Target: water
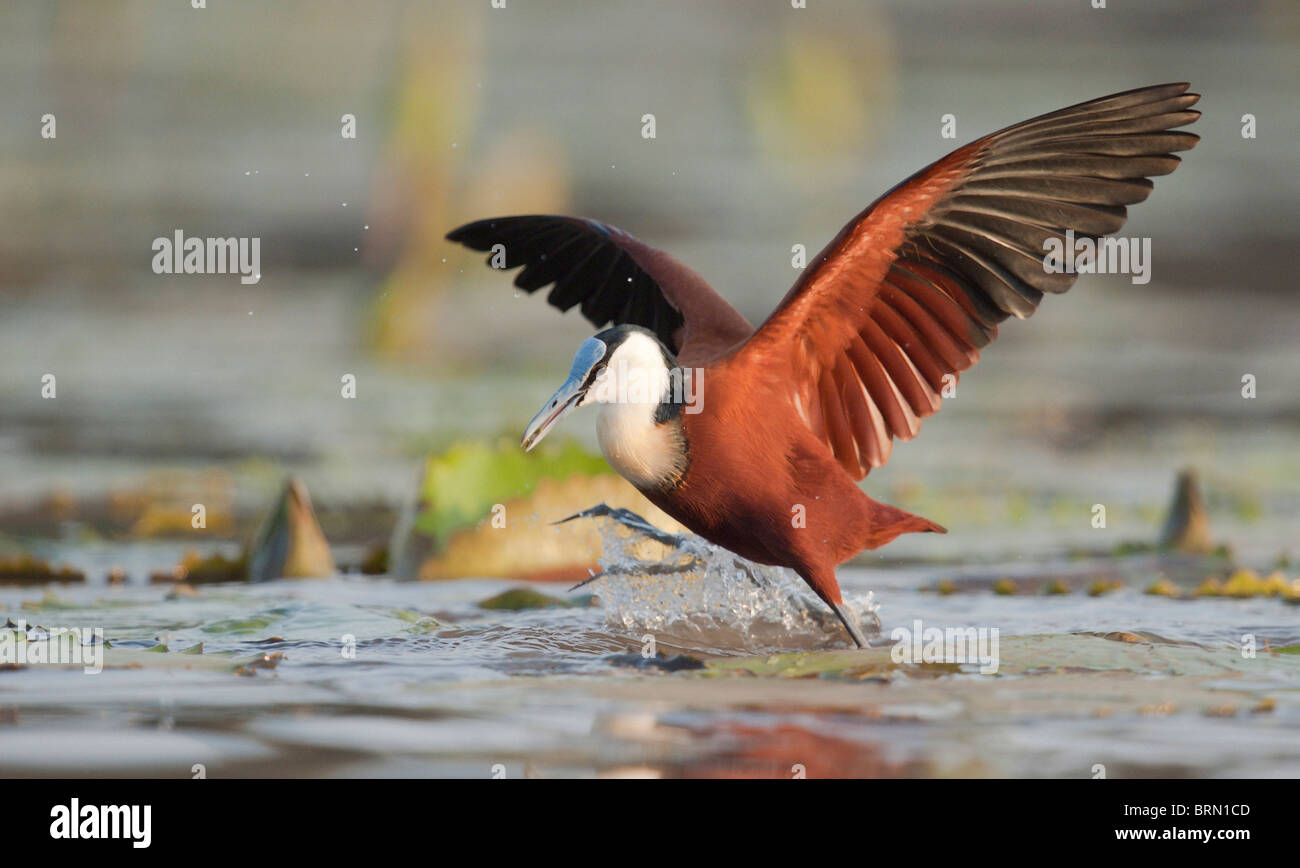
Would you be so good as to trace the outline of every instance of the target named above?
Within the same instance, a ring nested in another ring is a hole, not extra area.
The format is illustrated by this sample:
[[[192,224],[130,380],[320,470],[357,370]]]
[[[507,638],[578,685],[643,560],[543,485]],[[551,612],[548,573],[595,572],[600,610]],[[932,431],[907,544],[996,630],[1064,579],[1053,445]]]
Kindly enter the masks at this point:
[[[207,775],[784,775],[786,763],[812,764],[808,774],[992,774],[1084,776],[1095,762],[1110,763],[1110,774],[1295,774],[1300,767],[1300,671],[1266,662],[1243,673],[1216,656],[1250,632],[1273,647],[1300,642],[1296,610],[1276,600],[1170,600],[1125,590],[1102,596],[1001,596],[983,591],[942,596],[926,589],[940,576],[962,579],[963,569],[920,565],[841,570],[846,597],[864,620],[880,617],[879,642],[916,619],[938,626],[998,627],[1002,636],[1005,675],[878,670],[870,677],[831,671],[819,677],[720,677],[696,670],[665,672],[643,662],[644,635],[655,635],[659,659],[685,653],[702,659],[775,660],[774,650],[846,648],[842,630],[797,581],[782,570],[753,568],[695,538],[666,546],[610,525],[604,576],[574,592],[549,591],[580,604],[594,591],[595,604],[510,611],[484,610],[476,604],[516,584],[483,578],[416,584],[359,576],[200,587],[197,597],[169,596],[169,586],[136,583],[0,590],[0,612],[33,626],[101,626],[110,644],[101,674],[36,666],[0,674],[0,774],[193,776],[197,764]],[[1114,631],[1154,634],[1160,645],[1129,645],[1072,637],[1132,656],[1129,663],[1088,674],[1089,659],[1045,675],[1016,670],[1016,636]],[[137,545],[106,553],[140,574],[164,552]],[[1170,650],[1205,655],[1171,677],[1143,658]],[[680,569],[640,573],[649,546],[663,546]],[[1240,706],[1229,719],[1212,710],[1225,702]],[[1038,568],[1080,569],[1057,561]],[[1269,712],[1249,712],[1271,698]]]
[[[694,535],[672,536],[656,532],[638,533],[638,527],[602,518],[604,549],[599,576],[585,585],[598,594],[609,627],[656,639],[656,643],[689,651],[719,654],[820,648],[837,639],[840,644],[852,647],[834,615],[797,576],[787,569],[750,563]],[[871,592],[844,601],[868,633],[878,630],[877,606]]]

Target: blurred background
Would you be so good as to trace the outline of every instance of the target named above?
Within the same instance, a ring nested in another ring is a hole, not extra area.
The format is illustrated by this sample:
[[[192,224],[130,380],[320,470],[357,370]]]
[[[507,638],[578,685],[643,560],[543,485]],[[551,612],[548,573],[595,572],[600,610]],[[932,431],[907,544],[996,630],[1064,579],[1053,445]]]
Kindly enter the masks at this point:
[[[703,274],[756,323],[793,282],[792,244],[814,252],[880,192],[961,143],[1024,118],[1114,91],[1185,78],[1202,94],[1201,145],[1134,210],[1124,233],[1153,238],[1152,283],[1134,287],[1126,275],[1084,277],[1067,297],[1049,300],[1031,322],[1010,322],[943,412],[866,482],[869,492],[950,526],[948,538],[899,540],[894,554],[1023,550],[1087,540],[1091,504],[1108,503],[1113,527],[1138,538],[1154,533],[1178,467],[1201,470],[1218,536],[1263,559],[1291,546],[1300,510],[1300,325],[1293,272],[1300,198],[1295,145],[1299,131],[1300,7],[1293,2],[1090,4],[1084,0],[961,2],[686,2],[395,2],[215,2],[200,10],[181,0],[9,0],[0,16],[0,534],[76,534],[89,504],[140,504],[154,491],[196,491],[228,519],[211,530],[237,539],[289,472],[308,483],[332,540],[382,538],[416,487],[421,458],[460,438],[515,435],[563,375],[574,347],[594,329],[525,295],[441,236],[464,221],[508,213],[559,212],[599,217],[666,249]],[[262,280],[247,286],[232,275],[154,275],[152,239],[180,230],[191,236],[260,236]],[[591,420],[576,416],[566,430],[591,447]],[[340,398],[341,376],[356,375],[357,399]],[[44,374],[57,375],[57,400],[41,398]],[[956,116],[956,141],[940,137],[942,115]],[[1244,374],[1257,377],[1257,398],[1241,397]],[[1242,138],[1243,114],[1256,116],[1257,137]],[[56,116],[57,137],[41,137],[43,115]],[[341,136],[343,114],[356,116],[356,138]],[[656,138],[642,138],[644,114],[655,115]]]

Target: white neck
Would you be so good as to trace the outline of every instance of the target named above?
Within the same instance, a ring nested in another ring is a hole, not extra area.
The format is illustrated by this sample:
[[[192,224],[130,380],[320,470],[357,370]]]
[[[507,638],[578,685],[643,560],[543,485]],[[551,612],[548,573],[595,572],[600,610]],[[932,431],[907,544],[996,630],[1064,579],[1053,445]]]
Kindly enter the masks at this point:
[[[675,481],[685,472],[687,460],[684,437],[678,419],[657,423],[655,417],[669,383],[669,370],[659,346],[646,335],[632,334],[616,348],[591,390],[593,400],[599,403],[597,418],[597,437],[602,452],[611,466],[637,488],[655,489]]]
[[[630,404],[601,404],[597,414],[597,437],[602,452],[614,470],[638,488],[645,489],[660,488],[680,478],[686,467],[685,445],[679,422],[675,420],[662,424],[655,424],[653,407]]]

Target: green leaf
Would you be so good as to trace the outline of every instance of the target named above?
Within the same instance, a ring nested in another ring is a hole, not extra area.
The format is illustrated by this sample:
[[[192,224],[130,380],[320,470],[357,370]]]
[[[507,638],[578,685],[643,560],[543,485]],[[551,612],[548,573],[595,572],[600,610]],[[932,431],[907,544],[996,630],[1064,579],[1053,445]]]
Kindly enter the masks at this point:
[[[548,443],[531,453],[526,453],[515,443],[504,438],[495,442],[466,441],[455,444],[442,453],[427,459],[421,501],[427,506],[415,521],[416,530],[441,542],[454,530],[473,525],[489,513],[495,504],[528,494],[537,482],[545,478],[565,478],[578,474],[592,476],[610,473],[610,469],[602,457],[588,452],[574,440],[553,444]]]
[[[550,596],[529,588],[514,588],[478,603],[479,608],[494,610],[505,610],[514,611],[530,609],[553,607],[572,607],[579,606],[579,602],[573,602]]]

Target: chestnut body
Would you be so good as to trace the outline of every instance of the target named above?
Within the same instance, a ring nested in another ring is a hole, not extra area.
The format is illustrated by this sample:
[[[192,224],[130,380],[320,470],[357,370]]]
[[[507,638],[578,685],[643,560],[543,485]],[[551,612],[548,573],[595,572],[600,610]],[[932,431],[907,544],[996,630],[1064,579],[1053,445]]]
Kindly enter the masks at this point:
[[[699,414],[683,413],[666,425],[680,424],[687,450],[687,470],[678,482],[660,488],[639,487],[646,497],[688,528],[713,543],[752,561],[794,569],[828,604],[842,601],[834,567],[865,549],[880,547],[904,532],[944,531],[935,523],[871,499],[842,469],[819,440],[799,420],[762,413],[763,401],[754,401],[749,388],[728,385],[725,366],[704,368],[705,396]],[[732,436],[734,431],[746,431],[743,437]]]

